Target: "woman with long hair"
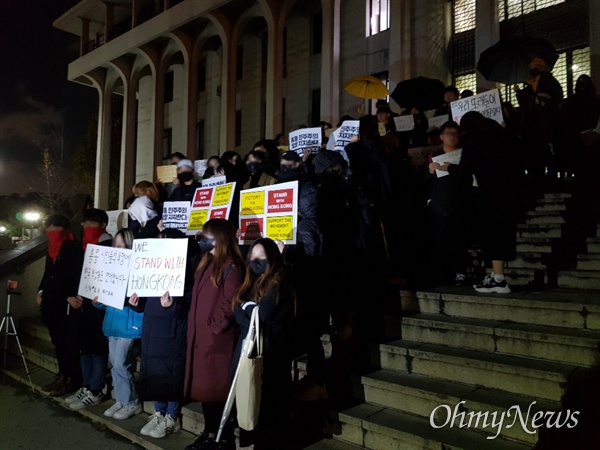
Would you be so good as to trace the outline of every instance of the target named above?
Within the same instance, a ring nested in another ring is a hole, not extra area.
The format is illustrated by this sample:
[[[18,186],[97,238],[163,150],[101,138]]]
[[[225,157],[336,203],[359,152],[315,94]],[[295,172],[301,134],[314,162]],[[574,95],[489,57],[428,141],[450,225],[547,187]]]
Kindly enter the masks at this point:
[[[240,327],[241,336],[247,336],[253,309],[258,306],[263,340],[263,369],[260,416],[253,436],[243,432],[240,438],[240,446],[251,445],[244,440],[254,440],[255,449],[284,449],[283,439],[289,416],[289,407],[291,387],[291,364],[293,352],[293,339],[295,308],[295,296],[289,277],[286,272],[282,255],[276,243],[268,238],[256,240],[248,254],[245,279],[232,301],[235,318]],[[234,366],[238,365],[243,339],[239,339],[234,358]]]
[[[238,334],[231,303],[236,292],[240,286],[244,275],[244,262],[239,249],[234,228],[229,221],[222,219],[211,219],[203,225],[202,239],[204,254],[196,270],[191,305],[188,317],[187,352],[187,359],[185,381],[185,395],[202,403],[205,425],[204,431],[192,445],[188,446],[186,450],[213,449],[236,449],[232,421],[227,424],[221,440],[218,444],[214,442],[230,387],[230,371]]]

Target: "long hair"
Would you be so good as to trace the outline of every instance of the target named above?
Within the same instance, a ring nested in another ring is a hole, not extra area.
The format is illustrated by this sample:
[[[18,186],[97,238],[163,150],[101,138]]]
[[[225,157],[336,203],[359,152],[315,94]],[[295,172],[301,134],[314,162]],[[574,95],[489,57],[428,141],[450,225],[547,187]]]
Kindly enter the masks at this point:
[[[159,197],[158,190],[152,182],[144,180],[139,182],[134,185],[132,189],[132,193],[136,196],[146,196],[153,201],[158,201]]]
[[[256,302],[259,303],[261,298],[267,293],[281,285],[285,280],[285,272],[283,258],[279,249],[273,240],[265,237],[254,242],[247,256],[246,272],[245,279],[233,298],[232,303],[233,308],[240,305],[244,302],[248,295],[252,294]],[[267,259],[267,267],[265,273],[257,277],[251,269],[250,261],[252,250],[256,245],[260,245],[264,248]]]
[[[215,254],[208,252],[204,254],[197,269],[197,273],[212,262],[213,266],[211,277],[212,284],[216,287],[223,277],[227,262],[231,260],[234,266],[240,267],[244,267],[244,261],[238,245],[235,231],[232,224],[228,221],[223,219],[211,219],[204,224],[203,229],[203,233],[210,233],[214,236],[215,242]]]
[[[117,236],[121,236],[122,239],[127,249],[131,249],[133,244],[134,236],[133,232],[128,228],[121,228],[115,235],[115,240]]]

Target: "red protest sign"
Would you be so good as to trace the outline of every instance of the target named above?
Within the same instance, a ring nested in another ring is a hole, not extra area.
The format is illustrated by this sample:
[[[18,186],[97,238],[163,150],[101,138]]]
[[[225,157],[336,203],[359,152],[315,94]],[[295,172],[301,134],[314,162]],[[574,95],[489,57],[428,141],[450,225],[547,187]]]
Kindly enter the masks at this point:
[[[264,234],[264,220],[261,216],[261,218],[246,218],[240,219],[240,233],[241,231],[240,241],[253,241],[261,238]]]
[[[212,196],[215,189],[209,188],[204,189],[200,188],[196,190],[192,206],[192,208],[198,208],[209,207],[211,204]]]
[[[213,208],[211,211],[210,215],[210,219],[227,219],[227,213],[228,209],[229,208],[226,207],[222,208]]]
[[[287,212],[292,212],[294,205],[294,200],[293,189],[283,189],[279,190],[272,190],[268,192],[267,213]]]

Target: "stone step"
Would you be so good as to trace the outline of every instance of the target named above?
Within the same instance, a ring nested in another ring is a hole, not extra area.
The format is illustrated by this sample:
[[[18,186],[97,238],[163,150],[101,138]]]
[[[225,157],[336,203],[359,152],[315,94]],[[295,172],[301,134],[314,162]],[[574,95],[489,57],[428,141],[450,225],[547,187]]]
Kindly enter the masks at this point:
[[[505,295],[491,294],[479,294],[471,288],[465,287],[445,287],[441,289],[432,289],[426,292],[417,292],[415,295],[418,302],[420,312],[430,314],[443,314],[451,316],[504,321],[510,321],[520,323],[563,327],[577,329],[600,330],[600,295],[595,291],[583,291],[560,289],[551,289],[540,292],[530,291],[513,292]]]
[[[509,395],[502,391],[457,383],[411,374],[407,374],[389,370],[381,370],[362,377],[365,393],[365,399],[368,403],[411,414],[429,419],[433,414],[435,422],[442,425],[448,418],[448,409],[440,406],[448,405],[454,413],[455,407],[461,412],[465,412],[467,416],[463,423],[468,422],[468,414],[472,412],[476,414],[496,411],[498,415],[505,413],[514,406],[518,406],[524,415],[531,408],[531,415],[538,411],[555,411],[560,409],[561,403],[542,400],[535,398],[513,394]],[[524,431],[521,426],[502,429],[499,436],[532,444],[537,441],[537,434],[530,434]],[[477,429],[483,432],[490,432],[489,427],[484,427],[483,419],[481,423],[477,422]],[[459,427],[461,415],[452,420],[455,427]],[[515,412],[513,408],[511,415]]]
[[[562,224],[519,224],[517,230],[517,236],[524,238],[560,238],[562,234]]]
[[[564,224],[565,222],[564,218],[559,215],[542,215],[538,216],[528,216],[526,220],[526,225],[543,225],[550,224],[548,225],[560,224]]]
[[[507,262],[507,267],[510,268],[533,269],[545,269],[545,265],[542,261],[542,252],[534,252],[530,253],[526,252],[518,252],[516,260]]]
[[[508,280],[509,285],[513,286],[525,286],[536,279],[536,277],[540,278],[544,277],[543,269],[511,267],[507,267],[505,274]],[[540,276],[536,273],[541,271]]]
[[[466,428],[460,429],[452,427],[435,428],[430,425],[429,419],[375,405],[363,404],[341,412],[342,432],[340,439],[366,449],[379,450],[441,450],[446,449],[459,450],[480,450],[493,448],[497,450],[520,450],[531,449],[530,445],[510,441],[500,438],[493,440],[486,439],[486,434]]]
[[[58,373],[58,365],[53,344],[47,341],[21,333],[20,332],[19,338],[23,352],[28,363],[34,364],[52,373]],[[15,337],[8,337],[8,351],[12,354],[16,356],[20,355]]]
[[[576,270],[592,271],[596,271],[600,272],[600,254],[579,254],[577,257],[577,263]]]
[[[181,407],[182,423],[182,428],[187,431],[196,435],[198,435],[202,433],[204,429],[204,422],[205,424],[201,403],[197,402],[193,402]],[[155,413],[154,402],[143,402],[143,409],[146,414],[151,415]]]
[[[598,363],[600,356],[599,348],[600,340],[600,331],[578,330],[491,320],[463,318],[429,314],[417,314],[402,318],[402,337],[408,340],[508,355],[519,356],[590,367]]]
[[[552,253],[552,244],[550,238],[524,238],[518,235],[516,249],[518,254],[521,253]]]
[[[556,201],[545,201],[544,202],[538,201],[538,202],[534,210],[538,212],[564,211],[568,208],[564,202]]]
[[[305,448],[305,450],[357,450],[362,447],[350,444],[346,442],[334,439],[324,439]]]
[[[568,199],[572,197],[573,196],[569,193],[560,192],[556,193],[545,193],[544,195],[544,199],[547,200],[551,200]]]
[[[600,238],[588,238],[587,241],[587,252],[590,254],[599,254],[600,252]]]
[[[558,273],[558,286],[562,288],[590,290],[600,290],[600,272],[596,271],[576,270],[569,271],[562,271]]]
[[[18,325],[18,331],[28,335],[39,339],[47,342],[51,342],[51,338],[47,327],[43,323],[41,317],[32,317],[28,318],[20,318]]]
[[[476,385],[553,401],[560,401],[568,376],[579,368],[575,365],[537,360],[529,358],[495,354],[473,350],[451,348],[446,346],[409,341],[404,339],[381,345],[381,368],[417,374],[450,381]]]

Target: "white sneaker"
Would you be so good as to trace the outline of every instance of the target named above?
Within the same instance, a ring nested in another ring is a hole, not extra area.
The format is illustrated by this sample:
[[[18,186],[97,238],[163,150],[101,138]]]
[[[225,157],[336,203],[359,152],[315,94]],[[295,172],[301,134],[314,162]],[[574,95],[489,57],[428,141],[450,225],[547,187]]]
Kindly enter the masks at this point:
[[[91,391],[87,390],[86,395],[80,400],[69,404],[69,407],[74,410],[79,410],[85,408],[89,406],[96,405],[100,403],[102,399],[102,395],[101,392],[98,396],[94,396]]]
[[[150,436],[154,438],[163,438],[168,435],[176,432],[180,430],[181,428],[178,418],[173,418],[168,414],[161,418],[158,424],[155,428],[150,431]]]
[[[112,418],[119,420],[125,420],[135,415],[140,414],[143,410],[141,404],[137,404],[124,406],[113,414]]]
[[[65,400],[67,404],[75,403],[76,402],[81,400],[86,395],[87,391],[86,387],[82,387],[72,395],[66,398]]]
[[[147,424],[140,430],[140,433],[145,436],[149,436],[152,430],[156,428],[160,420],[163,419],[163,415],[159,412],[155,412],[148,420]]]
[[[113,417],[116,412],[120,410],[124,406],[123,404],[119,402],[115,402],[112,406],[107,409],[103,414],[107,417]]]

